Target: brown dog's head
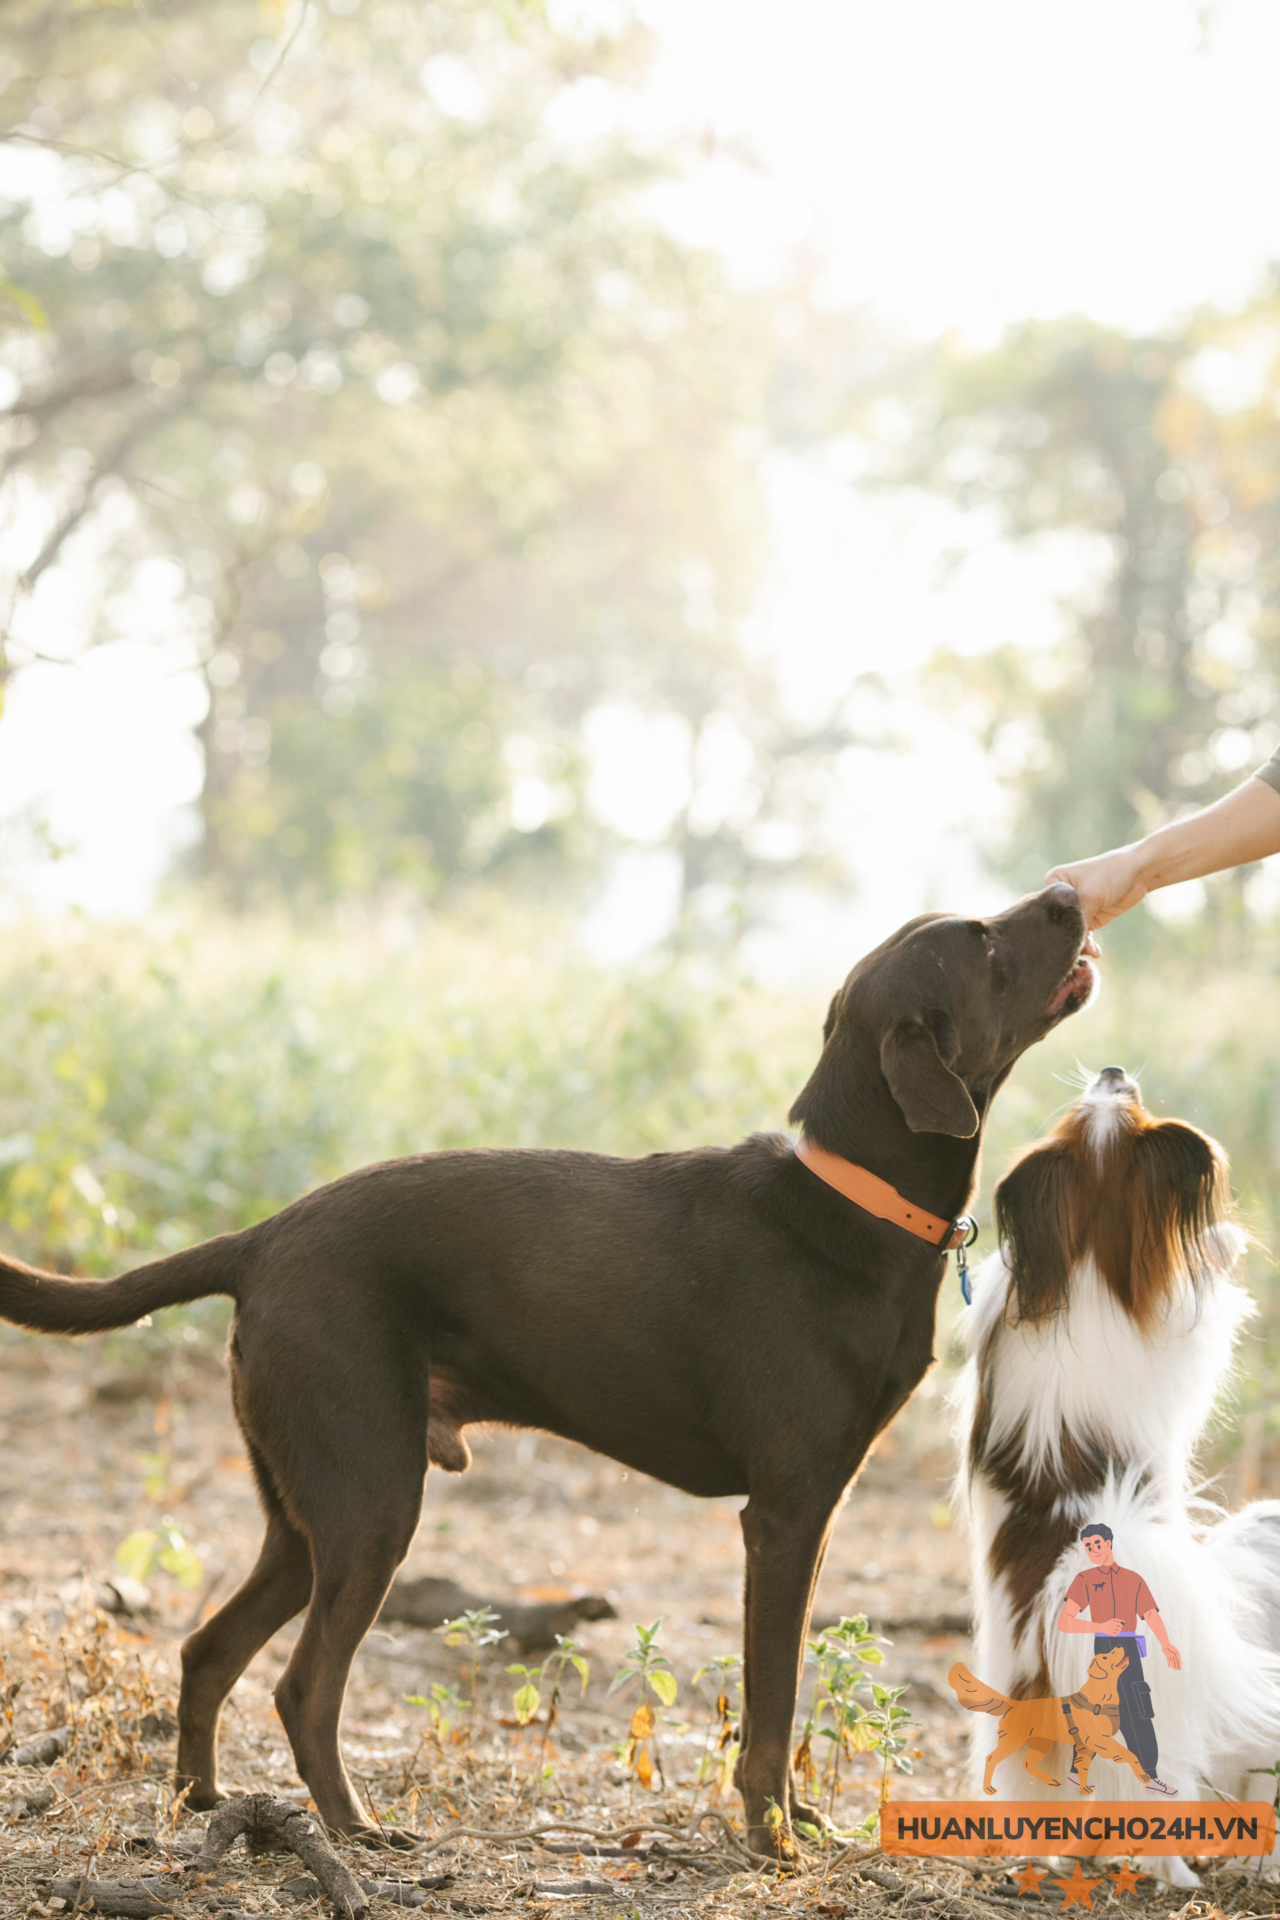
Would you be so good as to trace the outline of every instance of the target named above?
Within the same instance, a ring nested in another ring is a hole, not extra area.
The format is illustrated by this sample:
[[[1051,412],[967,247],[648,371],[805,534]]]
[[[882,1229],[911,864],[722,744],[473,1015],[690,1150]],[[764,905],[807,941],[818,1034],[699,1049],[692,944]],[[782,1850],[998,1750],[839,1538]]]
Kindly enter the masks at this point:
[[[1157,1120],[1143,1106],[1139,1086],[1121,1067],[1107,1067],[1093,1077],[1085,1092],[1046,1138],[1027,1149],[995,1189],[996,1218],[1020,1319],[1043,1319],[1066,1306],[1072,1274],[1083,1260],[1091,1259],[1103,1284],[1140,1326],[1149,1325],[1159,1314],[1181,1276],[1197,1287],[1233,1264],[1241,1246],[1237,1230],[1227,1226],[1231,1203],[1226,1154],[1214,1140],[1179,1120]]]
[[[1057,884],[986,920],[930,913],[910,922],[855,967],[832,1003],[824,1030],[824,1057],[790,1113],[815,1142],[842,1153],[852,1111],[879,1091],[887,1090],[910,1131],[969,1139],[977,1135],[992,1095],[1023,1051],[1087,1002],[1094,987],[1093,967],[1083,953],[1086,922],[1073,888]]]

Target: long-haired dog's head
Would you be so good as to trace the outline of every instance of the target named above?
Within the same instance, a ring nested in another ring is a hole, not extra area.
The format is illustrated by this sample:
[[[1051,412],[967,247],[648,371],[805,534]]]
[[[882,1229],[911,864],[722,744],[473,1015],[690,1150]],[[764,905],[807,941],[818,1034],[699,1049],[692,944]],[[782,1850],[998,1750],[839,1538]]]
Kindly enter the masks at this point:
[[[1181,1278],[1199,1288],[1232,1264],[1237,1249],[1235,1235],[1214,1232],[1229,1220],[1231,1203],[1226,1154],[1214,1140],[1179,1120],[1157,1120],[1143,1107],[1139,1086],[1121,1067],[1108,1067],[1099,1072],[1052,1132],[1022,1155],[995,1190],[996,1220],[1020,1320],[1041,1320],[1065,1306],[1073,1269],[1091,1256],[1103,1284],[1140,1326],[1151,1324]]]

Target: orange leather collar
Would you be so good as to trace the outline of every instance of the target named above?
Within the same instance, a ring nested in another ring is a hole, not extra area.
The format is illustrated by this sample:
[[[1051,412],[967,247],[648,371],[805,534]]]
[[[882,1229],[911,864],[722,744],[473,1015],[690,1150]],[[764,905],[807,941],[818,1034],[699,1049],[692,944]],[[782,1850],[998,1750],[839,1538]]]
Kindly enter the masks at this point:
[[[893,1186],[867,1170],[802,1138],[795,1146],[796,1155],[814,1174],[857,1206],[926,1240],[943,1252],[963,1246],[968,1240],[974,1223],[966,1215],[951,1221],[932,1214],[903,1198]]]

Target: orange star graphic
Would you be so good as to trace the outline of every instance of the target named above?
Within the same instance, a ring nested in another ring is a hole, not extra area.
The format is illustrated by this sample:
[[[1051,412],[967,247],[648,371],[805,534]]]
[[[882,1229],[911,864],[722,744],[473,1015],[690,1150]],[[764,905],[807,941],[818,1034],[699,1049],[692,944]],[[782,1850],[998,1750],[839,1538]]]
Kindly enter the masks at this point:
[[[1019,1887],[1020,1894],[1026,1893],[1038,1895],[1040,1890],[1040,1884],[1046,1874],[1029,1864],[1017,1874],[1013,1876]]]
[[[1111,1873],[1110,1877],[1114,1880],[1116,1893],[1137,1892],[1139,1876],[1127,1864],[1120,1869]]]
[[[1064,1889],[1063,1911],[1075,1904],[1082,1904],[1092,1912],[1092,1897],[1094,1890],[1100,1887],[1101,1882],[1088,1880],[1083,1874],[1078,1860],[1074,1865],[1072,1876],[1068,1880],[1055,1879],[1055,1883]]]

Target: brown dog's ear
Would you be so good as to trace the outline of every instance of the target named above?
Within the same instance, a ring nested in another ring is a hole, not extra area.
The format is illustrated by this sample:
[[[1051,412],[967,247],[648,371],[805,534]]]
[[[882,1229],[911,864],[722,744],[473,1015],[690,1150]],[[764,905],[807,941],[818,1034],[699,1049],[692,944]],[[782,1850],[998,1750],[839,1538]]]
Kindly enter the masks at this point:
[[[1020,1320],[1035,1321],[1051,1315],[1064,1305],[1077,1249],[1071,1201],[1076,1168],[1071,1144],[1056,1140],[1030,1148],[997,1185],[994,1198],[997,1231],[1008,1270]]]
[[[892,1093],[912,1131],[939,1133],[964,1138],[972,1137],[979,1129],[978,1113],[965,1085],[943,1060],[933,1029],[923,1021],[901,1022],[885,1035],[880,1048],[881,1066]]]

